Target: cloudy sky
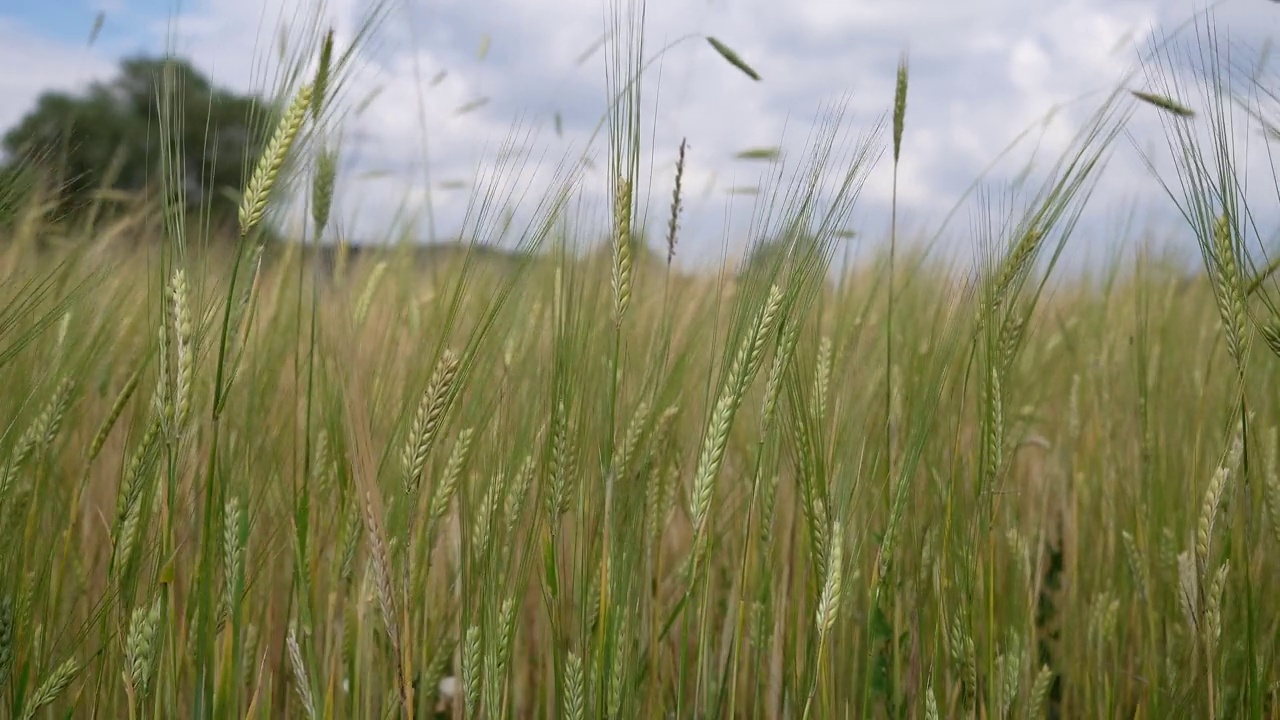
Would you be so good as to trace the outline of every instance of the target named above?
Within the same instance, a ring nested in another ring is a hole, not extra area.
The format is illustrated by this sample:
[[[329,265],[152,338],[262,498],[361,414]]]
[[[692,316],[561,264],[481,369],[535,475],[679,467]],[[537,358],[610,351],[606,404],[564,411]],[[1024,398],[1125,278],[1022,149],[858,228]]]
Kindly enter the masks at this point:
[[[932,233],[974,180],[1021,134],[1030,131],[991,179],[996,189],[1034,155],[1033,176],[1066,148],[1105,94],[1131,72],[1152,38],[1205,9],[1203,0],[968,0],[649,0],[646,54],[674,42],[647,79],[645,169],[652,172],[652,227],[664,225],[673,161],[681,138],[688,138],[687,204],[680,254],[696,263],[742,252],[759,199],[731,189],[759,186],[778,171],[765,164],[734,159],[737,152],[752,147],[783,146],[786,172],[796,166],[823,110],[841,102],[850,143],[891,109],[895,66],[903,49],[911,54],[911,83],[898,200],[913,232]],[[352,112],[342,130],[344,164],[340,183],[342,232],[355,239],[384,238],[395,225],[418,237],[455,235],[478,195],[469,184],[499,182],[498,201],[515,200],[527,212],[546,193],[565,159],[593,149],[602,161],[581,177],[579,215],[586,223],[605,195],[603,137],[591,138],[606,106],[607,47],[585,57],[608,27],[609,0],[392,0],[388,13],[360,55],[348,98]],[[267,92],[282,22],[298,37],[305,19],[319,15],[335,27],[340,45],[350,42],[371,0],[7,0],[0,13],[0,127],[10,127],[46,89],[75,90],[91,80],[110,78],[121,56],[175,49],[224,87]],[[1171,241],[1195,248],[1178,230],[1171,203],[1139,159],[1138,149],[1168,155],[1151,112],[1139,112],[1130,134],[1117,148],[1074,255],[1097,256],[1114,248],[1129,212],[1138,226],[1173,228]],[[1280,2],[1228,0],[1214,10],[1218,30],[1245,48],[1260,49],[1280,26]],[[886,133],[851,223],[865,244],[884,236],[887,227],[891,167]],[[722,61],[702,38],[710,34],[724,40],[757,69],[764,79],[755,83]],[[963,245],[976,219],[971,203],[952,219],[953,242]],[[1141,72],[1129,86],[1145,87]],[[98,17],[104,20],[89,44]]]

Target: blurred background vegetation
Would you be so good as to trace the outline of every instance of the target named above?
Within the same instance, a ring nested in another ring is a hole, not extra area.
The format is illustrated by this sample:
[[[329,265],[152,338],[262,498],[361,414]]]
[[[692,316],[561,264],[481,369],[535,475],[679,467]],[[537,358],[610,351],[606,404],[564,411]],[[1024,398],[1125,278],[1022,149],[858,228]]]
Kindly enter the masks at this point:
[[[214,235],[233,229],[243,184],[266,139],[256,119],[272,114],[271,102],[255,95],[242,95],[215,86],[187,60],[176,57],[135,56],[123,60],[115,77],[108,82],[94,82],[81,93],[46,92],[14,128],[7,129],[3,137],[4,161],[0,171],[0,225],[15,222],[21,208],[30,206],[34,193],[49,203],[44,209],[60,223],[83,222],[90,217],[105,219],[132,211],[138,202],[180,202],[191,212],[197,211]],[[162,114],[170,130],[166,135],[180,147],[165,147],[159,127]],[[158,198],[161,186],[173,188],[174,198]],[[166,183],[159,182],[163,172],[178,174]]]

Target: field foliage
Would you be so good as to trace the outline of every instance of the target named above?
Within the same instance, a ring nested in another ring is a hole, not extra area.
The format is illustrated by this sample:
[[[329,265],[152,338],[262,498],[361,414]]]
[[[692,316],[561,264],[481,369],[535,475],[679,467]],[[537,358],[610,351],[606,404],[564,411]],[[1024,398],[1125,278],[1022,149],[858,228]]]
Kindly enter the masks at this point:
[[[241,196],[235,242],[215,242],[184,202],[67,220],[34,194],[5,225],[0,259],[0,716],[7,717],[839,717],[1277,717],[1280,632],[1279,316],[1255,205],[1275,202],[1240,182],[1245,161],[1272,162],[1254,138],[1243,153],[1242,120],[1272,131],[1266,81],[1227,64],[1212,22],[1153,52],[1132,83],[1101,100],[1062,159],[1004,202],[988,202],[968,225],[981,252],[968,263],[944,263],[892,232],[875,260],[841,272],[833,266],[870,167],[911,153],[910,64],[904,56],[884,124],[851,128],[836,106],[814,130],[807,153],[759,196],[752,262],[695,272],[678,270],[684,148],[643,148],[646,51],[638,7],[614,6],[606,70],[613,103],[601,131],[613,202],[608,243],[598,248],[573,213],[581,166],[567,159],[556,183],[519,198],[532,221],[505,228],[502,189],[478,188],[461,245],[424,268],[410,248],[318,250],[335,194],[341,88],[355,51],[309,35],[276,80],[283,114],[255,120],[269,142]],[[1201,273],[1149,251],[1103,272],[1061,281],[1055,273],[1109,154],[1136,113],[1160,114],[1175,172],[1160,178],[1201,256]],[[641,163],[654,152],[673,206],[647,247],[637,241]],[[306,201],[296,243],[263,245],[260,234],[285,190]],[[759,77],[750,60],[712,37],[726,72]],[[501,232],[517,237],[520,252],[497,257],[486,243]],[[1192,78],[1171,69],[1190,56],[1206,72]]]

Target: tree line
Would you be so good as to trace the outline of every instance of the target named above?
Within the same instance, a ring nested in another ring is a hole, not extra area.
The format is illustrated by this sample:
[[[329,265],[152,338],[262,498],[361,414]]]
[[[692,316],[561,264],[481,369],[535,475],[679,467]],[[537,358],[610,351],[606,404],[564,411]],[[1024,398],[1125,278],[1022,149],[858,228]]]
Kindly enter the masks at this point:
[[[137,56],[123,59],[113,79],[93,83],[78,93],[46,91],[16,125],[4,131],[0,167],[0,224],[11,221],[38,190],[56,218],[75,219],[92,209],[99,215],[121,205],[119,198],[177,202],[202,210],[213,228],[232,227],[240,190],[265,141],[273,105],[259,96],[239,94],[216,86],[189,62],[180,58]],[[172,195],[164,199],[162,189]]]

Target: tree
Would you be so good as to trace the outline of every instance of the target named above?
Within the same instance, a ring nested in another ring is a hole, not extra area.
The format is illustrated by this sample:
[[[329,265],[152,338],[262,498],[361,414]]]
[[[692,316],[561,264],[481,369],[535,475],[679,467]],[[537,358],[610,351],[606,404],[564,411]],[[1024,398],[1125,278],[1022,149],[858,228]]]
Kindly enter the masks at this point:
[[[9,169],[26,163],[38,166],[45,180],[59,187],[62,212],[75,213],[88,207],[95,192],[104,189],[143,194],[156,200],[161,187],[170,187],[191,209],[207,202],[210,218],[217,227],[235,220],[238,194],[263,144],[263,101],[255,96],[242,96],[215,87],[189,63],[181,59],[136,57],[123,60],[118,76],[108,83],[93,83],[82,96],[51,92],[40,96],[35,107],[2,138]],[[167,161],[161,153],[167,136],[174,153]],[[178,181],[167,186],[162,182],[165,177]],[[167,120],[162,134],[162,112]]]

